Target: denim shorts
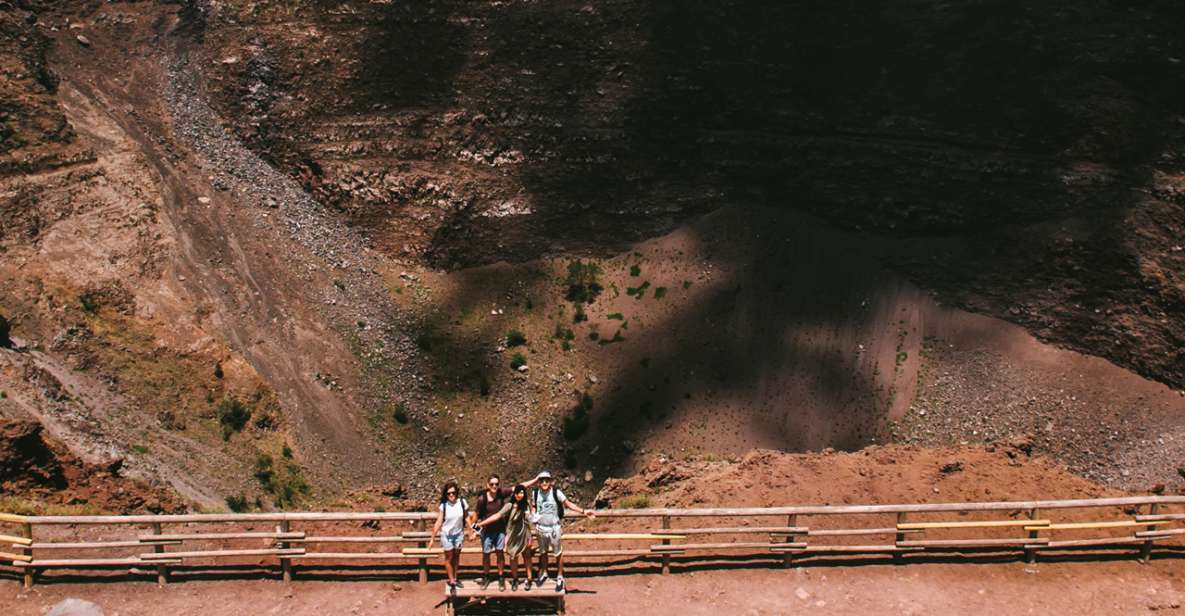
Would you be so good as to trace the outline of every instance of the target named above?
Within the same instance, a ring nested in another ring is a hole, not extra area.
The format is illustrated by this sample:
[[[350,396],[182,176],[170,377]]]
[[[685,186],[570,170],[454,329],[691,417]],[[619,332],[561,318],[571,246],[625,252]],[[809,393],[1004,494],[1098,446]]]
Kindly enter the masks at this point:
[[[463,532],[449,535],[442,533],[440,537],[442,546],[445,551],[457,550],[461,548],[463,542],[464,534]]]
[[[487,532],[483,530],[481,534],[482,546],[483,553],[487,553],[505,550],[507,536],[504,531],[499,532],[495,531]]]

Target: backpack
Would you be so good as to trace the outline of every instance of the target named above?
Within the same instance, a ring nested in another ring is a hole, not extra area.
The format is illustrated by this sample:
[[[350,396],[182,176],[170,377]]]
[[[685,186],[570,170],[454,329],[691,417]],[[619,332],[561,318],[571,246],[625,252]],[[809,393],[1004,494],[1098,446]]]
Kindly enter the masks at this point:
[[[557,514],[559,519],[563,520],[565,516],[565,509],[564,502],[556,498],[556,490],[554,487],[549,493],[551,499],[557,504]],[[533,499],[537,510],[539,507],[539,498],[540,490],[534,489]]]

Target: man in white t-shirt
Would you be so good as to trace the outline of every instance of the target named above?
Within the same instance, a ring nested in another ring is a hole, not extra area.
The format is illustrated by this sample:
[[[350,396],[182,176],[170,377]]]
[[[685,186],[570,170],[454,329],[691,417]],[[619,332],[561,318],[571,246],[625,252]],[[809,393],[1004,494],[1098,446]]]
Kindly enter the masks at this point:
[[[554,480],[550,472],[544,470],[533,480],[523,485],[530,487],[538,482],[539,488],[532,494],[532,502],[536,509],[536,521],[537,541],[540,559],[538,585],[546,583],[549,552],[554,554],[557,566],[556,591],[561,593],[564,588],[561,522],[568,508],[591,519],[594,515],[593,511],[584,509],[572,502],[557,488],[553,486]]]

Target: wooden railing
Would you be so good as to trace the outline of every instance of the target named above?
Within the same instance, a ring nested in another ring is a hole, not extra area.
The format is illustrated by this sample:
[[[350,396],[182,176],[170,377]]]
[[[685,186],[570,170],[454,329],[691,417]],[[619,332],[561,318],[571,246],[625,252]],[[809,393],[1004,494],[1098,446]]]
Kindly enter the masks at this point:
[[[899,560],[907,553],[939,551],[1016,551],[1032,563],[1038,552],[1080,548],[1136,550],[1140,558],[1149,560],[1155,546],[1185,536],[1185,513],[1167,511],[1166,507],[1185,505],[1185,496],[1137,496],[1099,499],[888,505],[817,505],[751,508],[598,509],[595,521],[567,520],[564,544],[579,544],[581,549],[564,549],[565,558],[596,561],[653,558],[668,574],[672,556],[690,557],[737,553],[772,556],[792,565],[794,558],[816,555],[885,554]],[[436,515],[430,512],[277,512],[271,513],[101,516],[25,516],[0,513],[0,547],[0,561],[21,570],[26,587],[32,586],[37,571],[103,567],[155,571],[159,584],[167,582],[169,570],[198,562],[255,561],[277,562],[282,580],[290,581],[295,564],[400,563],[416,569],[422,584],[441,550],[427,550],[428,526]],[[127,527],[129,531],[118,536],[91,537],[99,527]],[[726,518],[729,522],[701,526],[692,522],[706,518]],[[381,530],[384,522],[408,526],[399,532]],[[342,534],[341,525],[349,523],[356,534]],[[480,548],[464,548],[465,555],[480,552]],[[884,537],[883,542],[869,542],[868,537]]]

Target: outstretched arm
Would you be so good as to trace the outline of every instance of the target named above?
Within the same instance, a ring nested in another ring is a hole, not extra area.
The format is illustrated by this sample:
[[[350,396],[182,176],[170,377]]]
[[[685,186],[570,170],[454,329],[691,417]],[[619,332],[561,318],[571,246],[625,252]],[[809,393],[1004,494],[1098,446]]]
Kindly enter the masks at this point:
[[[587,517],[595,517],[595,512],[591,509],[585,509],[579,506],[569,499],[565,498],[564,501],[564,507],[569,508]]]

